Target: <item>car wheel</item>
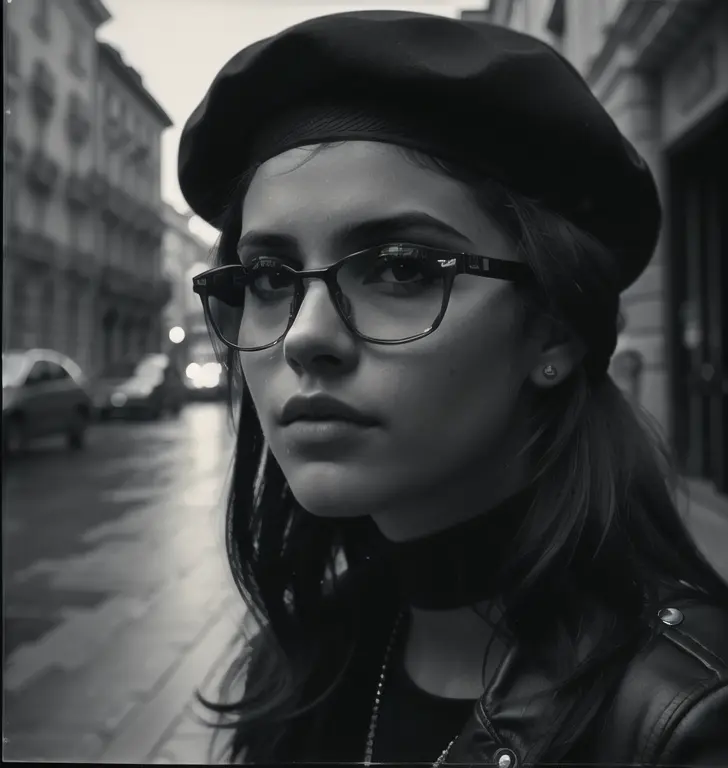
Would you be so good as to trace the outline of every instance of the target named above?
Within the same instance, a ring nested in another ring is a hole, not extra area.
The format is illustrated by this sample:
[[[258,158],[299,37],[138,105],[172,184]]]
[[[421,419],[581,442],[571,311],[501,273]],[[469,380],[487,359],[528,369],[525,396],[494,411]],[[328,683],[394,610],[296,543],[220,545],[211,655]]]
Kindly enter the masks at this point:
[[[85,446],[86,431],[89,423],[89,416],[86,411],[78,409],[75,414],[73,424],[67,435],[67,441],[68,445],[71,450],[82,450]]]
[[[7,419],[3,425],[3,452],[7,455],[16,455],[23,452],[27,444],[26,426],[23,419],[18,416],[12,416]]]

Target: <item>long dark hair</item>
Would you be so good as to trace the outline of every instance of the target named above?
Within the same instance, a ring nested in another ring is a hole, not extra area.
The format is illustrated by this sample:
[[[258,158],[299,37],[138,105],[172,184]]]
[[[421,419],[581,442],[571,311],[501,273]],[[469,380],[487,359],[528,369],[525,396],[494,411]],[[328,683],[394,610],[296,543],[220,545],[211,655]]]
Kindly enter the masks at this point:
[[[499,605],[502,617],[497,625],[550,667],[564,670],[556,695],[575,703],[547,739],[555,759],[577,741],[609,696],[628,660],[657,633],[654,617],[663,593],[675,599],[695,597],[728,608],[728,587],[699,551],[685,527],[676,503],[682,481],[658,425],[644,409],[628,401],[609,376],[593,377],[580,365],[562,385],[538,392],[526,381],[532,428],[528,446],[536,494],[527,519],[514,541]],[[320,744],[308,747],[329,720],[345,681],[365,680],[363,713],[369,711],[375,678],[357,675],[379,646],[372,639],[389,630],[397,608],[386,574],[367,570],[367,542],[373,524],[369,518],[343,521],[317,518],[299,507],[266,444],[235,353],[218,348],[230,381],[230,405],[237,423],[237,447],[227,513],[227,547],[231,570],[249,611],[239,653],[224,681],[221,703],[201,699],[218,717],[219,728],[233,730],[227,751],[231,761],[264,762],[314,759],[361,759],[356,755],[327,755]],[[541,204],[460,167],[402,147],[407,159],[466,182],[481,206],[510,236],[537,279],[520,293],[527,322],[544,314],[592,350],[602,342],[594,337],[603,321],[604,296],[618,296],[613,255],[593,238]],[[215,259],[218,264],[234,262],[244,196],[256,168],[241,177],[222,228]],[[598,642],[585,659],[576,659],[574,642],[584,615],[596,609],[605,617]],[[358,581],[347,577],[364,572]]]

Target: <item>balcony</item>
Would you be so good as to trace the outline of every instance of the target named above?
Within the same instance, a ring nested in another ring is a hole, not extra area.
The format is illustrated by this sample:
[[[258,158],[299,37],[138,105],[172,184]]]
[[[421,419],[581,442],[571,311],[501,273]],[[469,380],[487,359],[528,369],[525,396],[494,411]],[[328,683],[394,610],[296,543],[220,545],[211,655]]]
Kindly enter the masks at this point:
[[[88,140],[91,128],[91,122],[87,106],[82,102],[80,98],[74,95],[69,103],[69,109],[66,120],[66,129],[69,140],[74,146],[79,147],[85,144]]]
[[[132,164],[140,166],[146,163],[151,153],[150,147],[139,138],[134,138],[131,143],[129,149],[129,159]]]
[[[128,266],[114,265],[106,265],[100,270],[100,290],[107,295],[123,298],[130,298],[141,302],[156,309],[162,309],[172,298],[172,285],[170,281],[164,278],[155,278],[145,277],[133,271]]]
[[[94,199],[94,190],[90,178],[73,173],[67,177],[65,191],[68,204],[75,209],[86,210],[92,206]]]
[[[100,290],[107,295],[118,297],[129,297],[138,298],[138,292],[135,275],[130,272],[128,268],[120,265],[107,264],[100,270]]]
[[[148,305],[157,310],[161,310],[168,304],[172,297],[173,291],[172,283],[168,279],[161,277],[156,278],[140,278],[138,288],[138,297]]]
[[[52,266],[58,263],[61,252],[59,245],[43,233],[28,230],[15,223],[10,223],[8,229],[8,241],[7,246],[9,255],[14,259],[30,261],[46,266]]]
[[[78,281],[87,281],[95,278],[99,271],[99,266],[95,252],[76,247],[68,247],[66,255],[67,269],[69,277]]]
[[[59,174],[59,165],[41,149],[37,149],[30,155],[26,171],[27,181],[30,187],[38,194],[47,195],[51,194],[56,185]]]
[[[131,143],[132,138],[132,134],[124,125],[121,119],[114,115],[108,115],[104,127],[104,136],[108,149],[113,151],[122,149]]]

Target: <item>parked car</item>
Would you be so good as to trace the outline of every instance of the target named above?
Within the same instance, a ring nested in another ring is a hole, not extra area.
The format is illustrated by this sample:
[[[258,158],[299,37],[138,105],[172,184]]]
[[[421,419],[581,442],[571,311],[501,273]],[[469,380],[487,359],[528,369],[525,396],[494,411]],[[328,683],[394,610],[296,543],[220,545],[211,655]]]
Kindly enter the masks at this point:
[[[2,352],[2,418],[3,450],[7,453],[16,453],[24,449],[32,439],[54,435],[65,435],[70,448],[77,450],[83,447],[87,429],[91,421],[92,405],[86,378],[77,364],[64,355],[51,350],[33,349]]]
[[[94,406],[100,419],[125,418],[142,416],[156,420],[165,414],[178,415],[186,400],[186,389],[178,371],[167,354],[148,354],[137,360],[125,360],[110,365],[95,381],[93,387]]]

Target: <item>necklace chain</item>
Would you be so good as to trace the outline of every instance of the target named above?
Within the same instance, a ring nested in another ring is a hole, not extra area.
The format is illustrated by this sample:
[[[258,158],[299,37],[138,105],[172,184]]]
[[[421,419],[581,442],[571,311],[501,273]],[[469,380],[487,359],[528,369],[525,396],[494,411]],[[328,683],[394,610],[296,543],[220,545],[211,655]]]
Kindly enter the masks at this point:
[[[370,766],[372,761],[374,743],[378,722],[382,692],[389,668],[390,660],[404,614],[401,610],[396,619],[386,648],[377,686],[366,743],[364,762],[364,766]],[[452,740],[433,764],[433,768],[438,768],[445,760],[457,738]]]

